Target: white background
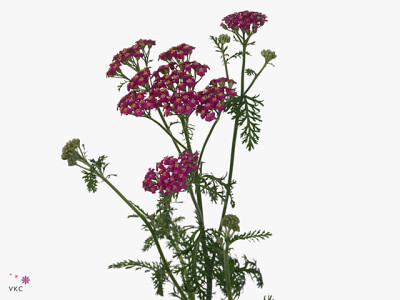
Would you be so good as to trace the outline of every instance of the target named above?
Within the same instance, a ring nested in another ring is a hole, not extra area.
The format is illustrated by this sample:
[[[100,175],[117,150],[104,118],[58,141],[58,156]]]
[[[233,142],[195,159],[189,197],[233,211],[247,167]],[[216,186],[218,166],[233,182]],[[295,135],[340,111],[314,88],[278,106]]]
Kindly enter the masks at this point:
[[[219,26],[222,17],[246,9],[265,13],[270,21],[257,33],[249,65],[257,70],[264,59],[258,53],[263,49],[276,50],[275,68],[269,66],[252,90],[264,99],[261,141],[255,151],[249,153],[239,144],[234,176],[238,183],[235,189],[236,210],[228,210],[240,216],[242,230],[266,229],[274,233],[272,238],[257,244],[237,243],[237,256],[245,252],[249,258],[256,258],[264,276],[265,286],[261,291],[249,280],[242,299],[262,299],[264,294],[273,294],[276,300],[353,300],[400,300],[398,285],[400,278],[399,207],[400,153],[399,56],[398,29],[400,25],[396,1],[294,1],[171,1],[81,1],[3,1],[0,6],[1,43],[0,52],[1,79],[0,218],[1,241],[0,254],[0,299],[156,299],[148,273],[131,270],[106,270],[109,264],[126,259],[157,259],[157,252],[141,253],[142,240],[146,237],[138,220],[126,219],[131,210],[105,185],[100,185],[98,194],[88,194],[78,169],[69,167],[60,159],[61,149],[68,140],[77,137],[86,145],[90,156],[109,155],[109,171],[119,174],[113,181],[128,198],[151,211],[155,206],[155,196],[142,190],[141,183],[146,171],[165,156],[175,154],[173,146],[160,130],[148,121],[120,115],[115,106],[124,94],[117,91],[118,80],[105,78],[105,73],[114,54],[143,37],[157,40],[153,58],[170,47],[185,42],[196,47],[193,58],[212,67],[205,81],[224,74],[209,38],[209,34],[218,35],[224,32]],[[226,117],[218,127],[208,149],[206,168],[221,176],[228,168],[232,122]],[[8,274],[30,275],[31,281],[23,293],[9,293],[8,286],[15,283]],[[221,207],[207,204],[207,226],[215,226]],[[198,121],[198,146],[210,124]],[[183,205],[183,214],[192,215],[192,208]],[[239,82],[238,72],[231,74]]]

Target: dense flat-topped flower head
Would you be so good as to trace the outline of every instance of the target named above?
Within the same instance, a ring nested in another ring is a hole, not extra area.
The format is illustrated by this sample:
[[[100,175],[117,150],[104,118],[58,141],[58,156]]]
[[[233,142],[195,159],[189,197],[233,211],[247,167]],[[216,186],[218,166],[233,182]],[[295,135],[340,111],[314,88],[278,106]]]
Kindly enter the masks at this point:
[[[147,191],[154,193],[158,191],[162,194],[167,194],[178,193],[183,190],[186,189],[187,185],[186,181],[190,173],[198,169],[197,164],[199,153],[195,153],[193,154],[188,151],[186,151],[177,158],[170,156],[165,157],[162,161],[156,164],[156,169],[150,168],[146,174],[143,183],[143,188]]]
[[[239,12],[231,14],[223,18],[221,25],[225,29],[231,29],[235,31],[242,29],[248,33],[252,32],[253,33],[257,32],[258,28],[264,25],[265,22],[267,22],[267,18],[266,15],[259,12],[251,12],[246,10],[246,11]]]
[[[119,101],[117,109],[120,110],[121,114],[127,115],[132,114],[137,117],[144,115],[145,111],[151,110],[160,106],[160,101],[153,96],[147,97],[147,92],[144,91],[132,90]]]
[[[129,90],[134,89],[140,86],[145,86],[148,82],[148,80],[150,76],[150,69],[151,68],[147,67],[138,72],[130,81],[127,86],[128,91],[131,91]]]
[[[135,42],[137,43],[134,44],[140,45],[142,49],[146,47],[147,45],[150,48],[157,43],[153,40],[147,39],[141,39]]]
[[[188,58],[192,52],[195,48],[195,47],[189,45],[184,43],[183,43],[179,45],[171,48],[167,51],[160,54],[159,56],[159,60],[163,60],[167,62],[169,62],[173,60],[174,59],[178,61],[182,61],[185,57]]]
[[[148,39],[140,39],[132,46],[128,48],[125,48],[114,55],[113,60],[109,67],[109,69],[106,74],[107,77],[112,77],[118,74],[118,71],[121,65],[125,63],[130,59],[134,58],[139,59],[144,56],[145,49],[147,46],[149,50],[156,42],[152,40]]]

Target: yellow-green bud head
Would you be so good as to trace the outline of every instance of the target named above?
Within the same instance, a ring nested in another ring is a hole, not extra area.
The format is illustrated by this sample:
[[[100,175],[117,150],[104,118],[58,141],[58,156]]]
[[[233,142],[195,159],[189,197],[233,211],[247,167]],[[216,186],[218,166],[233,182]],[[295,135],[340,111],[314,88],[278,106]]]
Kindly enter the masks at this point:
[[[222,44],[226,44],[230,42],[230,36],[226,34],[222,34],[218,37],[218,41]]]
[[[223,216],[223,218],[221,224],[222,226],[232,230],[235,231],[240,231],[240,229],[239,225],[240,221],[238,217],[234,215],[230,214]]]
[[[78,139],[75,139],[68,141],[64,147],[63,146],[61,158],[68,161],[68,165],[71,166],[76,165],[76,162],[77,160],[80,156],[78,152],[77,153],[77,149],[80,145],[80,140]]]
[[[269,62],[277,57],[274,51],[268,50],[263,50],[262,49],[261,54],[265,59],[266,63],[270,63]]]

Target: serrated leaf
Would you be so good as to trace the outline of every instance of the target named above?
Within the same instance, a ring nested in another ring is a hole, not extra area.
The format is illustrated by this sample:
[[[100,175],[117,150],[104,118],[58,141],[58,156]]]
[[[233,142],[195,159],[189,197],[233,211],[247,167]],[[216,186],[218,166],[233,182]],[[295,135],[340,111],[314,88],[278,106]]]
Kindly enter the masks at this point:
[[[249,240],[254,242],[255,241],[263,240],[272,236],[273,235],[269,232],[264,231],[266,230],[255,230],[253,231],[248,232],[241,234],[235,234],[231,240],[231,244],[232,243],[238,240]]]
[[[246,75],[251,76],[253,76],[257,73],[252,69],[249,68],[245,69],[245,71]]]

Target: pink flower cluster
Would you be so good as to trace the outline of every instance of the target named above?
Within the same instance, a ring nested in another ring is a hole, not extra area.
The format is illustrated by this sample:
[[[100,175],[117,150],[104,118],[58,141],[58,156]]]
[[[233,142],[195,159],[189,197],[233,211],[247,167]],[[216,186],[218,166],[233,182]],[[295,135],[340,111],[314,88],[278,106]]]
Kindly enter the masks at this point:
[[[170,61],[166,65],[162,65],[155,71],[151,74],[149,66],[141,70],[130,80],[127,86],[129,93],[121,99],[118,104],[118,108],[122,114],[140,116],[144,115],[145,111],[160,107],[162,107],[164,116],[168,116],[172,113],[173,114],[181,115],[185,114],[189,115],[195,112],[207,121],[211,121],[215,119],[216,112],[221,112],[225,109],[224,99],[228,96],[235,96],[236,92],[232,87],[235,82],[226,78],[221,78],[212,80],[205,90],[198,92],[194,91],[196,84],[206,73],[209,68],[208,66],[195,61],[182,60],[195,48],[186,44],[182,44],[172,48],[160,56],[168,60],[176,58],[178,62]],[[139,40],[136,45],[140,45]]]
[[[205,90],[200,93],[201,96],[198,104],[196,112],[200,114],[201,118],[207,121],[212,121],[215,117],[215,111],[223,111],[225,107],[223,100],[228,96],[236,96],[237,94],[235,90],[231,88],[235,82],[226,78],[220,78],[211,80],[210,85],[205,88]],[[228,82],[228,87],[224,86]]]
[[[174,58],[178,61],[183,60],[186,55],[187,57],[191,54],[193,49],[195,49],[195,47],[183,43],[175,47],[170,48],[168,51],[164,52],[159,55],[159,59],[163,60],[168,62],[173,60]]]
[[[116,75],[119,69],[122,64],[123,63],[132,57],[139,58],[144,56],[143,50],[147,45],[150,49],[152,45],[155,45],[155,41],[151,40],[143,39],[139,39],[132,47],[126,48],[125,48],[113,57],[113,60],[109,67],[109,69],[106,74],[107,77],[111,77]]]
[[[231,14],[223,18],[221,25],[223,27],[226,29],[226,27],[235,30],[242,29],[249,33],[251,32],[255,33],[259,27],[263,26],[267,19],[266,15],[258,12],[250,12],[246,10],[246,11],[239,12]]]
[[[173,92],[178,91],[182,91],[193,90],[196,83],[195,77],[198,76],[203,77],[209,68],[207,65],[203,65],[197,62],[193,61],[194,62],[185,61],[178,64],[171,62],[167,65],[163,65],[158,68],[158,70],[153,73],[154,82],[153,87],[156,88],[165,88]]]
[[[154,193],[158,190],[162,194],[178,193],[186,188],[187,186],[186,182],[189,174],[198,169],[197,164],[199,154],[197,152],[193,154],[186,150],[178,159],[171,156],[167,156],[160,162],[156,164],[156,169],[150,168],[146,174],[143,183],[143,188],[147,191]]]
[[[141,91],[133,90],[126,95],[119,101],[117,109],[119,109],[121,113],[127,115],[132,114],[138,117],[143,115],[145,110],[149,110],[158,106],[154,98],[152,102],[149,98],[145,98],[147,92]]]
[[[145,86],[146,83],[148,83],[148,80],[150,76],[150,71],[148,67],[146,67],[138,72],[130,81],[127,86],[128,91],[132,89],[134,89],[139,86]]]

